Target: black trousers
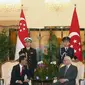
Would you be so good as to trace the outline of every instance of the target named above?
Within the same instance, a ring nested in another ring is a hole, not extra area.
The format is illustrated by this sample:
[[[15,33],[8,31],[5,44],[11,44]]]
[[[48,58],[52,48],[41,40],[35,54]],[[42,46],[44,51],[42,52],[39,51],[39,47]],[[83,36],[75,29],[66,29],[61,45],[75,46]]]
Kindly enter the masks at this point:
[[[16,83],[16,85],[29,85],[29,84],[25,82],[22,84]]]
[[[31,78],[34,78],[34,68],[29,68],[29,73]]]

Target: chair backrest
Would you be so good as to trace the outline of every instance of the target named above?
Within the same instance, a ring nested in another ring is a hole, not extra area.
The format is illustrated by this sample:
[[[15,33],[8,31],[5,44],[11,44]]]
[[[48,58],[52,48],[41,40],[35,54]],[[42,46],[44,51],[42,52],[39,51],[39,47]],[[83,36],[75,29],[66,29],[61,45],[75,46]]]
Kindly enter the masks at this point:
[[[18,64],[18,61],[8,61],[4,63],[1,65],[2,78],[3,80],[4,78],[4,85],[9,85],[10,84],[11,72],[14,65]]]
[[[78,72],[78,74],[76,80],[76,85],[79,85],[79,81],[80,79],[84,79],[84,64],[81,62],[72,62],[73,65],[77,66]]]

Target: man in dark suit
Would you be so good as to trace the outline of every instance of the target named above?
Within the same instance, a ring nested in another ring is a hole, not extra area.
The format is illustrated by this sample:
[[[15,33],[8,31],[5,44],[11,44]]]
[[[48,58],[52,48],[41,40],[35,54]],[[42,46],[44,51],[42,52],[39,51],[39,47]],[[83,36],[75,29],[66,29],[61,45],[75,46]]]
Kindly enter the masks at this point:
[[[27,57],[28,68],[30,72],[31,77],[33,78],[34,76],[34,71],[36,70],[37,64],[37,60],[36,56],[37,58],[36,50],[35,49],[31,47],[32,39],[32,38],[27,37],[24,39],[25,43],[25,48],[21,49],[20,53],[25,53]]]
[[[60,48],[59,55],[59,64],[63,63],[63,60],[65,56],[69,56],[71,59],[74,58],[74,49],[70,47],[69,48],[70,42],[70,38],[69,37],[65,37],[62,39],[63,43],[63,47]]]
[[[30,85],[28,84],[30,77],[30,75],[27,68],[26,69],[27,59],[25,55],[20,55],[19,60],[19,64],[18,64],[14,66],[13,67],[11,74],[11,76],[10,85]]]
[[[64,62],[65,66],[61,67],[59,73],[59,75],[57,79],[58,79],[58,82],[53,84],[54,85],[76,85],[76,79],[78,71],[76,66],[72,65],[71,62],[72,62],[70,57],[69,56],[65,56],[67,57],[64,57],[63,64]]]

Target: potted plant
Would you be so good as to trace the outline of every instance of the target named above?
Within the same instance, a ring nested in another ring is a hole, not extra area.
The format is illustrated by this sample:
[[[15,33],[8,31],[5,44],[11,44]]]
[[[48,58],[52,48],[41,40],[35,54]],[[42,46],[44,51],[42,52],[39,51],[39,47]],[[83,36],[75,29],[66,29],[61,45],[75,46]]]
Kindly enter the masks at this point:
[[[56,65],[52,64],[45,64],[44,62],[40,64],[39,64],[34,74],[34,79],[39,80],[43,80],[41,81],[46,80],[51,80],[58,75],[58,67],[57,69]]]
[[[3,29],[0,34],[0,62],[4,62],[7,58],[9,53],[9,35],[8,37],[6,29]]]
[[[51,63],[52,61],[56,61],[56,63],[57,63],[58,59],[58,55],[57,57],[58,51],[57,52],[59,45],[58,46],[58,41],[56,37],[52,32],[50,29],[50,37],[48,42],[48,46],[46,48],[45,46],[43,57],[43,63],[39,64],[38,65],[36,70],[34,74],[34,79],[41,80],[47,80],[45,79],[52,80],[54,76],[55,78],[58,74],[58,68],[57,64],[56,64]]]

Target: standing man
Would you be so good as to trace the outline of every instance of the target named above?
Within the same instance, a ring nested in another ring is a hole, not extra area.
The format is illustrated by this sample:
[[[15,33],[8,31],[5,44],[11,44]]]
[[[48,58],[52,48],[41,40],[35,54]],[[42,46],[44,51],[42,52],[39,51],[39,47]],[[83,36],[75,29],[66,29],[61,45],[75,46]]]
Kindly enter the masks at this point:
[[[76,79],[78,71],[76,66],[75,66],[71,64],[72,62],[70,57],[69,56],[65,56],[63,62],[65,66],[61,67],[59,72],[58,81],[52,85],[76,85]]]
[[[25,55],[20,55],[19,60],[19,64],[18,64],[14,66],[13,67],[11,74],[11,76],[10,85],[30,85],[28,84],[30,77],[30,75],[27,68],[26,67],[27,63],[27,59]]]
[[[34,76],[34,72],[36,69],[37,65],[37,61],[36,56],[37,58],[36,50],[35,49],[31,47],[32,39],[33,38],[27,37],[24,39],[25,43],[25,48],[21,49],[20,53],[25,53],[27,57],[28,68],[30,72],[31,77],[33,78]]]
[[[59,64],[63,63],[63,60],[65,56],[69,56],[71,59],[74,58],[74,49],[70,47],[69,48],[70,42],[70,38],[69,37],[65,37],[61,40],[63,41],[63,46],[64,47],[60,48],[59,57]]]

